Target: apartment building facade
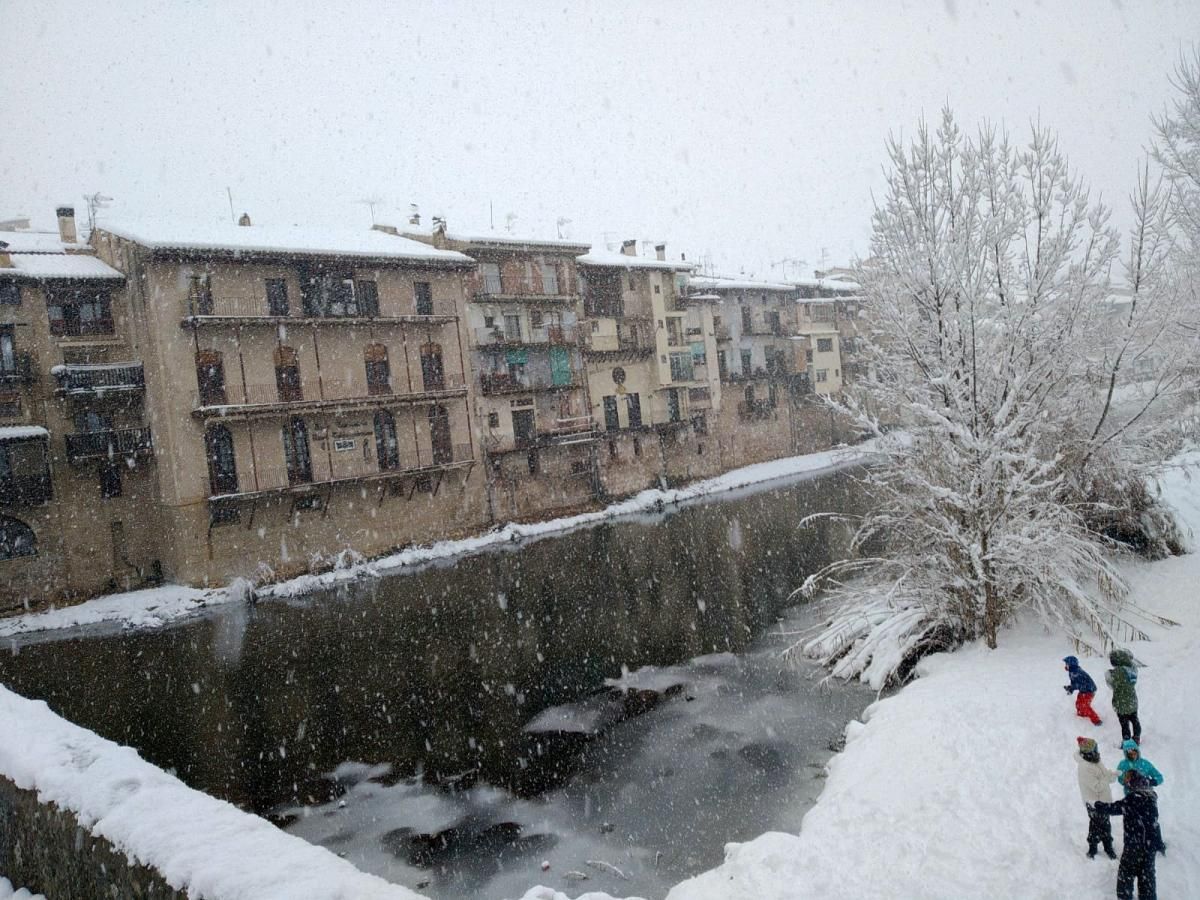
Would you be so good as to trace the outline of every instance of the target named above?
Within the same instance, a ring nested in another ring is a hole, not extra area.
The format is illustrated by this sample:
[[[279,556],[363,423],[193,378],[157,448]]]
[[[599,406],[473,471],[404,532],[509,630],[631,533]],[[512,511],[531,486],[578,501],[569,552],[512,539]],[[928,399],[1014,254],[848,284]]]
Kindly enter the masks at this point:
[[[476,457],[470,414],[472,399],[463,303],[470,258],[379,231],[341,233],[331,229],[261,228],[242,218],[240,225],[193,226],[179,223],[104,224],[91,237],[99,256],[125,274],[136,326],[144,338],[149,414],[158,434],[159,505],[168,542],[159,551],[167,578],[190,583],[220,583],[235,577],[281,577],[322,565],[347,548],[367,556],[416,541],[470,531],[484,520],[480,493],[470,485]]]
[[[43,233],[20,227],[0,232],[0,565],[0,608],[26,607],[46,601],[84,597],[102,591],[132,587],[160,577],[157,544],[161,526],[155,513],[157,486],[153,433],[148,421],[141,351],[121,272],[101,261],[76,236],[73,208],[58,208],[59,232]]]
[[[417,218],[404,229],[404,236],[468,255],[477,265],[466,277],[466,319],[470,348],[470,361],[476,388],[475,423],[483,455],[490,516],[495,520],[532,517],[548,509],[571,509],[594,501],[599,489],[593,420],[580,344],[581,287],[575,259],[589,250],[588,244],[491,232],[472,233],[447,230],[444,218],[424,229]]]

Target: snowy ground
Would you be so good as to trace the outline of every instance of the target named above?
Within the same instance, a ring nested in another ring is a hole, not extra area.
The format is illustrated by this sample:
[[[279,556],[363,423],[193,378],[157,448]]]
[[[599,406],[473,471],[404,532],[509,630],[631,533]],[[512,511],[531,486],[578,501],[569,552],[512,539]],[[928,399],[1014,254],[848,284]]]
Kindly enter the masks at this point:
[[[291,597],[339,583],[389,574],[402,569],[481,552],[493,547],[531,541],[621,517],[677,505],[693,499],[756,484],[861,462],[869,451],[868,445],[861,446],[786,458],[736,469],[677,489],[650,489],[597,511],[532,523],[510,524],[478,536],[412,548],[371,561],[363,561],[347,551],[340,566],[322,574],[306,575],[258,589],[259,597]],[[227,588],[199,589],[174,584],[148,589],[98,597],[81,604],[0,619],[0,638],[76,628],[109,629],[158,627],[198,613],[209,606],[245,599],[247,583],[239,581]]]
[[[47,900],[42,894],[33,895],[25,888],[14,889],[10,881],[6,878],[0,877],[0,900]]]
[[[977,646],[927,659],[916,682],[867,709],[866,722],[850,724],[847,749],[831,762],[825,791],[803,821],[800,834],[769,833],[742,845],[728,845],[724,865],[675,886],[667,900],[771,900],[775,898],[1037,898],[1108,898],[1115,892],[1116,861],[1085,858],[1087,822],[1076,780],[1076,735],[1099,737],[1104,762],[1113,768],[1119,760],[1119,726],[1102,685],[1096,707],[1106,721],[1098,728],[1074,716],[1073,701],[1064,692],[1061,658],[1076,651],[1066,638],[1026,624],[1005,634],[999,650]],[[1175,628],[1143,623],[1152,640],[1130,645],[1146,665],[1138,686],[1146,756],[1165,774],[1158,794],[1163,833],[1170,850],[1158,863],[1160,897],[1200,898],[1200,711],[1194,689],[1200,668],[1200,608],[1194,589],[1200,578],[1200,553],[1174,559],[1128,566],[1135,604],[1181,623]],[[1194,534],[1200,534],[1200,485],[1177,470],[1164,478],[1164,492]],[[565,900],[565,894],[536,887],[523,900]],[[1102,684],[1105,661],[1083,657],[1083,666]],[[1117,847],[1121,846],[1121,820],[1113,818]]]

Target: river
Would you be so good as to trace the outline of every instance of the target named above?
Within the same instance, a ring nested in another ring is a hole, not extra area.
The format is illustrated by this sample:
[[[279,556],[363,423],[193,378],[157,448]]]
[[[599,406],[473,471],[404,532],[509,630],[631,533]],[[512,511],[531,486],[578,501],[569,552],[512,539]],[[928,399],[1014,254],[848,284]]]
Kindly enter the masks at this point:
[[[440,899],[512,897],[539,881],[576,893],[590,888],[660,898],[670,884],[720,862],[722,845],[772,829],[793,829],[820,787],[821,766],[842,728],[873,696],[851,686],[821,687],[814,667],[785,667],[779,653],[806,614],[783,606],[805,575],[845,550],[846,527],[828,521],[801,530],[796,523],[812,511],[856,511],[863,498],[850,470],[750,488],[670,509],[291,599],[229,604],[171,628],[121,634],[70,634],[53,641],[15,642],[0,662],[3,683],[101,735],[131,746],[190,785],[262,814],[372,871]],[[674,692],[642,715],[609,717],[596,735],[571,725],[531,733],[524,728],[540,714],[590,722],[615,696],[595,692],[624,671],[648,685],[671,685]]]

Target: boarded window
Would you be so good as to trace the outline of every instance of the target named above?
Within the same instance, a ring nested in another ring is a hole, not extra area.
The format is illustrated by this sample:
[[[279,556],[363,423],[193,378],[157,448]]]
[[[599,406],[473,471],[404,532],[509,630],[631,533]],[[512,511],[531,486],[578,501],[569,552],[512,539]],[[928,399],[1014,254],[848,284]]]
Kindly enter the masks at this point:
[[[298,359],[298,355],[295,349],[287,346],[278,346],[275,352],[275,370],[278,395],[280,402],[293,402],[302,400],[303,396]]]
[[[239,491],[233,440],[229,429],[223,425],[209,427],[205,435],[205,445],[211,493],[215,496],[235,493]]]
[[[199,393],[199,405],[203,407],[224,405],[227,400],[222,353],[212,350],[201,350],[196,353],[196,368]]]
[[[365,349],[365,362],[368,391],[370,395],[388,394],[392,392],[390,380],[390,367],[387,348],[381,344],[370,344]]]

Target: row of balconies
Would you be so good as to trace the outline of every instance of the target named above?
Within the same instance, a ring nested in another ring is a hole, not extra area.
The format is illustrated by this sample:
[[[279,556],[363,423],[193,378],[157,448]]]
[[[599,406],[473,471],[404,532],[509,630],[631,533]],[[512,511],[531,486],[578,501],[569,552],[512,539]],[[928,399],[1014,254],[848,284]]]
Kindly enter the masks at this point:
[[[68,462],[75,464],[95,460],[109,460],[128,459],[153,453],[153,444],[149,426],[68,434],[64,437]],[[43,471],[23,474],[8,473],[0,477],[0,504],[25,506],[41,504],[53,499],[53,492],[46,436],[10,442],[22,444],[34,443],[41,448],[38,454],[42,461],[34,466],[27,457],[26,464],[29,468],[41,467]]]
[[[355,381],[320,378],[307,384],[317,389],[315,397],[305,393],[303,385],[295,382],[249,383],[210,387],[193,395],[193,414],[199,416],[283,412],[328,406],[377,406],[397,403],[432,402],[442,398],[465,395],[466,387],[464,377],[454,373],[444,373],[438,378],[427,378],[419,385],[395,387],[390,380],[365,384]]]
[[[426,306],[418,306],[413,314],[393,315],[382,315],[375,311],[353,311],[347,310],[346,314],[311,315],[301,307],[285,311],[273,310],[267,295],[235,296],[219,296],[204,294],[192,294],[187,297],[184,304],[184,324],[196,325],[236,321],[241,324],[270,323],[301,321],[307,324],[334,323],[358,320],[412,322],[433,322],[454,320],[459,314],[453,301],[443,298],[432,299]]]
[[[491,328],[481,327],[475,329],[476,346],[509,346],[530,344],[535,345],[549,344],[554,345],[570,345],[576,342],[580,333],[574,325],[564,324],[562,325],[543,325],[514,333],[510,333],[500,327]]]
[[[537,391],[574,389],[581,386],[578,372],[571,371],[568,378],[556,377],[549,373],[522,373],[500,372],[481,374],[479,380],[480,390],[486,396]]]

